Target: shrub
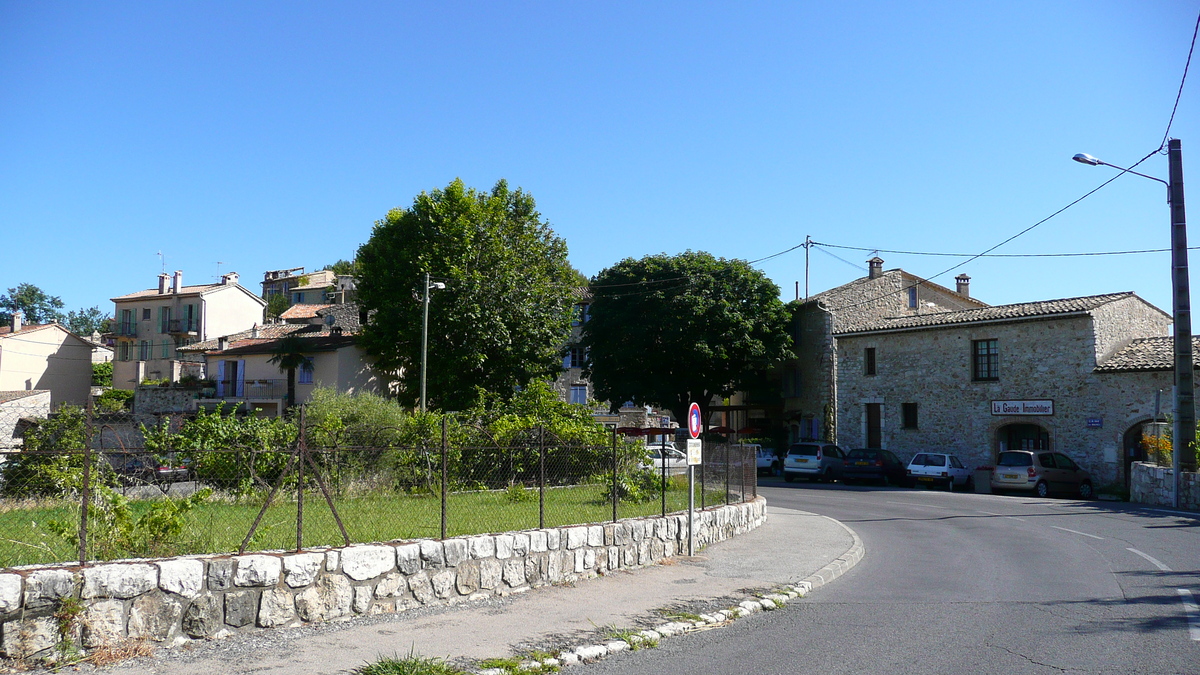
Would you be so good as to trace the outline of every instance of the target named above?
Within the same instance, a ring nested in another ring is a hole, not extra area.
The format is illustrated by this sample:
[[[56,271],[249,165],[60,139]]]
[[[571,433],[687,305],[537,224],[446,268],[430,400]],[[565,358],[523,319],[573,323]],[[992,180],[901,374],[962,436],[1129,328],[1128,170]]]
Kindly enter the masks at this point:
[[[95,407],[98,412],[105,413],[119,412],[131,408],[134,397],[134,392],[130,390],[114,389],[108,389],[95,398]]]
[[[62,496],[81,492],[83,485],[84,450],[88,441],[87,419],[83,408],[66,405],[25,433],[23,450],[0,467],[4,495],[25,497],[38,496]],[[113,483],[116,478],[109,464],[93,453],[89,481],[92,487]]]

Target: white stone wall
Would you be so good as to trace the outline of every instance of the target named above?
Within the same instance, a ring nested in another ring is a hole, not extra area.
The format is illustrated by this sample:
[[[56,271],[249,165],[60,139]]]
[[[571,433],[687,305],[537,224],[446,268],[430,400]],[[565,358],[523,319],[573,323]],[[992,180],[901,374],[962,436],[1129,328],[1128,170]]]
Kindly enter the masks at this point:
[[[146,638],[159,643],[181,644],[191,639],[219,638],[232,633],[456,603],[521,592],[539,586],[591,578],[612,570],[640,567],[687,552],[687,515],[674,514],[664,517],[627,519],[622,521],[437,540],[406,541],[291,552],[271,552],[234,556],[200,556],[162,560],[121,561],[82,568],[71,566],[13,568],[0,575],[0,634],[3,654],[17,659],[45,655],[60,639],[53,614],[64,598],[79,599],[85,607],[76,633],[68,636],[88,649],[128,638]],[[697,548],[753,530],[765,521],[765,499],[709,509],[695,514]]]
[[[1092,310],[1095,339],[1095,351],[1097,363],[1103,362],[1107,358],[1129,344],[1134,338],[1164,336],[1168,335],[1172,321],[1169,315],[1138,297],[1130,296],[1117,301],[1104,304]]]
[[[862,447],[866,441],[865,403],[881,402],[883,414],[883,446],[907,460],[918,451],[953,452],[969,466],[993,465],[999,448],[998,433],[1002,426],[1015,423],[1036,424],[1048,432],[1052,449],[1069,455],[1092,474],[1096,486],[1123,479],[1122,437],[1128,427],[1153,418],[1155,391],[1166,387],[1164,406],[1169,407],[1170,372],[1095,373],[1096,338],[1089,315],[1047,320],[952,326],[931,329],[838,338],[839,443],[846,448]],[[999,348],[999,381],[978,383],[972,379],[972,340],[997,339]],[[1051,399],[1055,402],[1053,416],[992,416],[991,400]],[[1133,314],[1124,328],[1113,328],[1116,317],[1106,317],[1104,330],[1108,335],[1127,334],[1143,328],[1143,318]],[[902,403],[918,403],[918,429],[902,429]],[[864,375],[863,348],[876,348],[877,375]],[[1088,420],[1100,419],[1101,427],[1088,426]]]
[[[1173,506],[1173,470],[1169,467],[1160,467],[1154,464],[1137,462],[1132,465],[1130,488],[1130,501],[1138,503],[1163,506]],[[1183,472],[1180,477],[1180,508],[1196,511],[1200,509],[1200,474]]]

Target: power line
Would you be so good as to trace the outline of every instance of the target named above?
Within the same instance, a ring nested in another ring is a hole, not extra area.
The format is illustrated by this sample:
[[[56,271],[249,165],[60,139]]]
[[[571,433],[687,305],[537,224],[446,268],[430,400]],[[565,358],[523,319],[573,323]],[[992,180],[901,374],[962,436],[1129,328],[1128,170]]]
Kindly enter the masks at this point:
[[[1172,249],[1153,249],[1095,252],[1056,253],[1022,254],[986,254],[980,255],[965,253],[932,252],[920,251],[893,250],[832,244],[813,241],[813,246],[903,255],[951,257],[970,257],[1015,258],[1048,258],[1125,255],[1168,252]],[[1200,246],[1189,247],[1189,250],[1198,250]]]
[[[1165,147],[1169,138],[1170,131],[1178,106],[1186,80],[1198,32],[1200,32],[1200,13],[1198,13],[1197,20],[1187,58],[1185,62],[1185,66],[1178,91],[1160,148]]]

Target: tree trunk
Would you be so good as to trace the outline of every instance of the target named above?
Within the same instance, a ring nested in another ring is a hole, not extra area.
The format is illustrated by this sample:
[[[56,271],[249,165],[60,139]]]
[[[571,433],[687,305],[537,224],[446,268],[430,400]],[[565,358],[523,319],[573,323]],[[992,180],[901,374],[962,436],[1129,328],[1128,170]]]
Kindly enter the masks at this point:
[[[287,372],[287,395],[285,405],[285,412],[293,406],[295,405],[295,388],[296,386],[295,369],[290,367]]]

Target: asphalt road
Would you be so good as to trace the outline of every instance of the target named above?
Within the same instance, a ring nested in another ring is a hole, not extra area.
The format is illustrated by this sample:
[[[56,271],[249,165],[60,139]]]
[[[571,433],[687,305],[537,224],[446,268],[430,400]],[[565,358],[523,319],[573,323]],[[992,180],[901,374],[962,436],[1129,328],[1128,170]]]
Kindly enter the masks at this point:
[[[583,674],[647,672],[695,675],[701,673],[1200,673],[1200,517],[1105,502],[834,485],[788,484],[767,477],[759,490],[773,507],[800,509],[836,518],[855,530],[865,543],[866,557],[841,579],[780,610],[755,615],[725,628],[668,639],[655,649],[620,654],[576,670]]]

